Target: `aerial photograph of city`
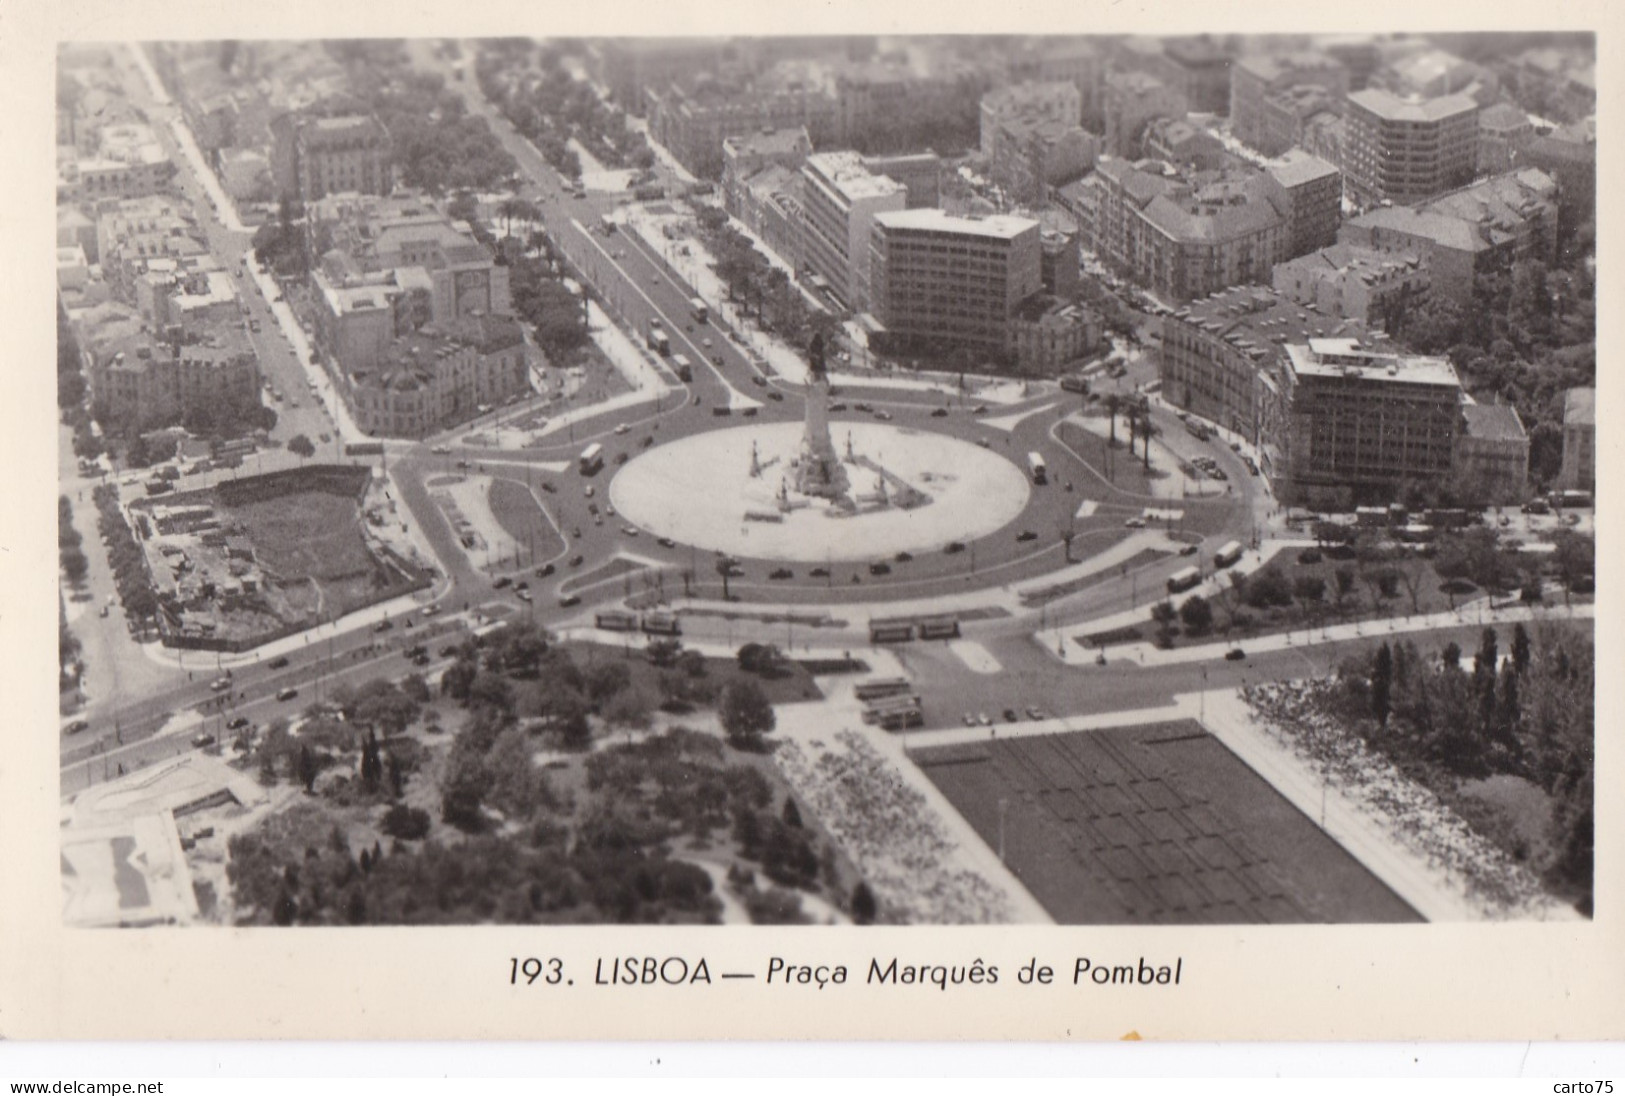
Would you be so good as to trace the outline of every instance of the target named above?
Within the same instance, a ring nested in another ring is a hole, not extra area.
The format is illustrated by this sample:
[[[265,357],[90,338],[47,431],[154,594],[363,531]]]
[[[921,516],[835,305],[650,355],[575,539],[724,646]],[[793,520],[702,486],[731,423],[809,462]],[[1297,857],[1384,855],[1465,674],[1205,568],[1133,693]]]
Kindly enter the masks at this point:
[[[554,924],[881,925],[1191,925],[1584,922],[1593,917],[1597,41],[1589,33],[1213,34],[1180,36],[909,35],[126,41],[59,44],[55,60],[61,924],[68,927]]]

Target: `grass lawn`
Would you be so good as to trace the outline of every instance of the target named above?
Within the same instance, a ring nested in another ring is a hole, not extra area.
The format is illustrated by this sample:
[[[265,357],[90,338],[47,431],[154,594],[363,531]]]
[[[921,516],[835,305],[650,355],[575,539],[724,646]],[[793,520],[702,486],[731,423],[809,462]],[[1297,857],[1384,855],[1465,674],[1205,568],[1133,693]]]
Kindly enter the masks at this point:
[[[496,520],[515,542],[526,547],[528,559],[551,560],[564,551],[565,543],[558,531],[539,505],[535,496],[522,481],[497,477],[492,481],[489,493],[489,505]]]

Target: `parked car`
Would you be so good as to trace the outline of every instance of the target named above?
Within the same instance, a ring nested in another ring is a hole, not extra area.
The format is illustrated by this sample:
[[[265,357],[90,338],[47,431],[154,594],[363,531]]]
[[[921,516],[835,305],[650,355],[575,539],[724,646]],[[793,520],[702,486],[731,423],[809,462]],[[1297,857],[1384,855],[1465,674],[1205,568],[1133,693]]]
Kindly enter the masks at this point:
[[[65,729],[68,735],[73,735],[81,733],[89,728],[89,723],[84,720],[75,720],[69,724]]]
[[[231,730],[241,730],[245,729],[251,725],[251,721],[247,718],[242,716],[238,716],[227,723],[227,728]]]
[[[581,566],[584,561],[584,555],[578,554],[569,559],[569,566],[573,568]]]
[[[1029,542],[1037,539],[1038,534],[1031,530],[1023,530],[1018,535],[1016,539],[1020,542]]]
[[[538,577],[545,577],[553,575],[556,569],[554,563],[550,562],[538,567],[534,574]]]
[[[565,608],[575,607],[581,603],[580,596],[573,594],[568,594],[560,597],[558,603],[560,607]]]
[[[878,561],[870,564],[869,569],[870,575],[880,576],[890,574],[891,568],[888,563],[882,561]]]
[[[678,544],[673,538],[662,536],[656,540],[660,546],[668,548],[675,548]]]
[[[1129,528],[1138,529],[1145,528],[1146,523],[1143,517],[1136,516],[1128,518],[1124,523],[1125,527]]]
[[[292,687],[288,687],[279,691],[276,695],[277,701],[287,701],[296,698],[299,694],[298,690]]]
[[[985,712],[981,712],[976,715],[976,722],[982,726],[992,726],[993,721]]]
[[[808,572],[811,577],[829,577],[830,573],[828,569],[823,567],[815,567]]]
[[[947,417],[949,413],[948,408],[935,408],[931,413],[931,417],[938,418]]]
[[[1030,705],[1025,709],[1027,717],[1034,721],[1041,721],[1049,718],[1049,713],[1040,707]]]
[[[1233,648],[1226,652],[1225,659],[1229,661],[1240,661],[1246,659],[1246,654],[1242,648]]]
[[[912,561],[914,557],[910,553],[905,550],[897,553],[894,558],[897,563],[906,563]]]
[[[793,571],[787,568],[780,567],[771,572],[768,577],[772,580],[788,580],[793,578]]]
[[[508,576],[499,576],[492,584],[494,589],[502,589],[507,587],[512,584],[512,579]]]
[[[945,554],[957,554],[966,550],[966,546],[963,542],[953,541],[945,546],[944,551]]]
[[[274,669],[280,669],[289,666],[289,659],[285,656],[279,656],[272,659],[268,664],[269,668]]]
[[[205,733],[194,736],[189,743],[196,748],[201,748],[211,746],[215,744],[216,740],[215,736],[210,734]]]

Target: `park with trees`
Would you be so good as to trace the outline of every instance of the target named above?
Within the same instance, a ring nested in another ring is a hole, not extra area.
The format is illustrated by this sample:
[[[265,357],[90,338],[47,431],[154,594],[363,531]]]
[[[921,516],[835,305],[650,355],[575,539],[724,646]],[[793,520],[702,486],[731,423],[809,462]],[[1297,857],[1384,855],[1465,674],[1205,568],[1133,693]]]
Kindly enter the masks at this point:
[[[561,643],[534,627],[515,624],[457,646],[437,688],[421,677],[337,687],[299,719],[244,733],[233,746],[236,764],[296,793],[289,807],[231,839],[229,917],[245,924],[711,922],[740,916],[763,923],[798,923],[844,910],[856,920],[874,920],[873,898],[831,840],[806,818],[772,760],[773,696],[801,695],[805,675],[771,648],[749,651],[740,659],[707,659],[669,639],[657,652]]]

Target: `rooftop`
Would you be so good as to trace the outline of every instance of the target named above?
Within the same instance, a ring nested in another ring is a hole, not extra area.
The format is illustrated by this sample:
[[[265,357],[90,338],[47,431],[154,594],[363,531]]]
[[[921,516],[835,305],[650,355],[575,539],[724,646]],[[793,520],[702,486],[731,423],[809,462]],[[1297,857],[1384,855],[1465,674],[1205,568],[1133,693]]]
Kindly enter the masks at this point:
[[[1460,387],[1459,377],[1447,359],[1402,355],[1370,348],[1353,338],[1310,338],[1306,344],[1288,344],[1283,347],[1290,370],[1301,377],[1346,378],[1370,382]]]
[[[1286,343],[1303,343],[1312,338],[1339,337],[1369,338],[1366,329],[1361,322],[1319,312],[1312,306],[1300,303],[1268,287],[1236,286],[1214,293],[1177,311],[1171,319],[1200,329],[1227,342],[1256,361],[1262,360]]]
[[[920,231],[934,231],[1008,239],[1012,239],[1028,231],[1037,229],[1039,222],[1023,217],[1001,214],[979,217],[953,216],[938,208],[919,208],[921,209],[877,213],[874,218],[877,223],[889,229]]]
[[[1283,186],[1290,188],[1315,180],[1338,175],[1338,169],[1330,163],[1307,152],[1295,148],[1265,165],[1265,170]]]
[[[794,152],[799,148],[810,148],[806,127],[788,127],[775,129],[770,127],[747,134],[725,138],[724,147],[736,154],[744,153],[765,156],[781,155]]]
[[[1360,277],[1369,282],[1386,273],[1415,271],[1422,266],[1421,257],[1411,253],[1380,250],[1344,243],[1338,243],[1278,265],[1277,269],[1291,273],[1348,274]]]
[[[1248,72],[1267,82],[1272,82],[1296,72],[1343,67],[1336,59],[1327,54],[1314,51],[1299,51],[1287,53],[1253,54],[1236,59],[1235,66]]]
[[[1467,436],[1478,439],[1494,441],[1527,441],[1527,434],[1515,409],[1508,405],[1488,404],[1466,401],[1462,408],[1466,424]]]
[[[1478,104],[1471,96],[1459,93],[1427,98],[1415,94],[1402,96],[1377,88],[1368,88],[1348,94],[1348,100],[1384,120],[1407,122],[1432,122],[1472,112],[1478,110]]]
[[[855,151],[844,150],[810,155],[806,162],[807,166],[824,179],[849,202],[905,193],[906,187],[887,176],[874,174],[862,163],[860,154]]]

